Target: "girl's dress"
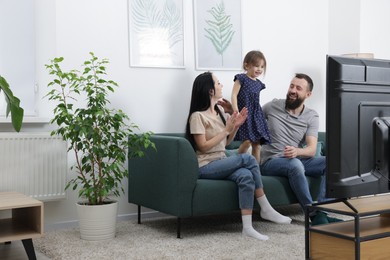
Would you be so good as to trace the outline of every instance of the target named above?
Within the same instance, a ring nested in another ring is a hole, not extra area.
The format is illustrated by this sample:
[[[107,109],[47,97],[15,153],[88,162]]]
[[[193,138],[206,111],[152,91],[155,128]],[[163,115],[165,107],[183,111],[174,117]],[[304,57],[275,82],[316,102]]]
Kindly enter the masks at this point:
[[[250,78],[244,73],[235,75],[234,81],[239,80],[241,85],[240,90],[237,96],[237,104],[240,112],[243,107],[246,107],[248,110],[248,115],[247,119],[243,125],[239,129],[234,139],[240,141],[249,140],[252,142],[258,142],[261,144],[267,144],[271,143],[271,140],[267,122],[259,102],[260,102],[260,91],[265,89],[265,85],[258,79],[254,80]]]

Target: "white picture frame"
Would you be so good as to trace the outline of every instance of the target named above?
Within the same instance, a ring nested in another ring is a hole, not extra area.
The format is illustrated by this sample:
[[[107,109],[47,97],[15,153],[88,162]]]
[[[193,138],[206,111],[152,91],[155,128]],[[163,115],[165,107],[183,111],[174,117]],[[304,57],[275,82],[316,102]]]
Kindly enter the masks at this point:
[[[241,20],[241,0],[236,0],[232,1],[228,0],[193,0],[194,17],[195,61],[197,70],[240,70],[242,66],[242,53]],[[219,33],[219,29],[223,29],[223,34]]]
[[[129,53],[130,67],[148,67],[171,68],[184,68],[184,35],[183,12],[183,0],[128,0],[129,47]]]

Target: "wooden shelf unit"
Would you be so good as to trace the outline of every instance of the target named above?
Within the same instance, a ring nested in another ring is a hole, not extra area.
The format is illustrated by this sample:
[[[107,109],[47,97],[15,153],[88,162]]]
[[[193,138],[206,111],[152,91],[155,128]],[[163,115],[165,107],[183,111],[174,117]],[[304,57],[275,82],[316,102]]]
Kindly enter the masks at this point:
[[[29,259],[35,259],[35,253],[33,248],[32,239],[41,237],[44,231],[43,218],[43,202],[37,200],[16,192],[0,192],[0,210],[6,217],[0,219],[0,243],[9,242],[16,240],[22,240],[24,246]]]
[[[323,203],[318,203],[307,207],[305,218],[305,247],[306,259],[390,259],[390,194],[386,194],[345,200],[338,200],[333,202]],[[341,215],[350,216],[351,220],[314,226],[309,226],[309,213],[317,210],[336,213]]]

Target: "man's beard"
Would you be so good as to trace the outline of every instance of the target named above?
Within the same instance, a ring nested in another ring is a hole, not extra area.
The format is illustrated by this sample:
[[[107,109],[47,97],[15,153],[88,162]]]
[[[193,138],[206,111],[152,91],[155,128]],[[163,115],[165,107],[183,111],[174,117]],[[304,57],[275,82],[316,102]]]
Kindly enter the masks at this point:
[[[286,97],[286,105],[285,103],[286,109],[290,109],[292,110],[296,109],[303,104],[304,100],[304,99],[299,98],[299,96],[297,96],[295,100],[290,99],[289,94],[287,94]]]

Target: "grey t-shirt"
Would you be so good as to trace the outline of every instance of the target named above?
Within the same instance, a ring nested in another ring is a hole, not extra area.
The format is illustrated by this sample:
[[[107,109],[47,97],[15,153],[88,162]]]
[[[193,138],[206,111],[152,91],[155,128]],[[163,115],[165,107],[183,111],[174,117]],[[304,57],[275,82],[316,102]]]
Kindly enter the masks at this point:
[[[285,99],[274,99],[263,106],[263,111],[267,120],[269,129],[271,134],[271,144],[263,145],[261,149],[261,164],[271,158],[278,157],[282,157],[285,146],[302,147],[306,136],[313,136],[318,138],[319,121],[319,117],[316,111],[305,106],[301,114],[297,116],[290,115],[285,108]]]

